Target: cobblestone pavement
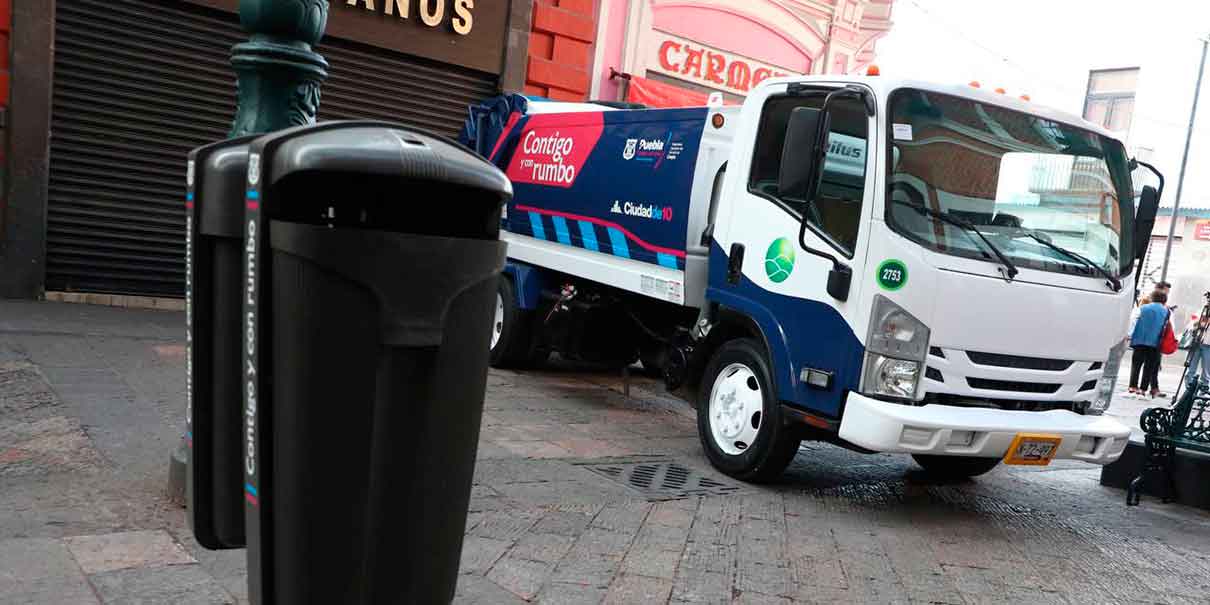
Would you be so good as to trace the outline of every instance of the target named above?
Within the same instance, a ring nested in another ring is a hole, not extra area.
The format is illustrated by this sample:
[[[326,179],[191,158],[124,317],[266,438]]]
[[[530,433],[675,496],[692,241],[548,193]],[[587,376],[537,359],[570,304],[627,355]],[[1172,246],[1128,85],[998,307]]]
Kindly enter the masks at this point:
[[[1113,402],[1108,414],[1131,427],[1133,432],[1133,438],[1141,442],[1143,433],[1139,425],[1138,419],[1144,410],[1151,407],[1160,407],[1173,404],[1171,398],[1182,381],[1188,351],[1181,350],[1174,354],[1163,358],[1159,379],[1159,383],[1165,396],[1161,398],[1139,397],[1128,397],[1129,375],[1129,352],[1123,363],[1118,379]]]
[[[824,444],[806,443],[782,484],[761,487],[736,484],[710,469],[701,453],[690,408],[661,394],[651,380],[635,377],[628,398],[619,376],[558,367],[536,373],[491,372],[457,599],[459,604],[562,603],[930,603],[1204,603],[1210,591],[1210,514],[1148,500],[1138,508],[1123,507],[1123,493],[1097,485],[1098,469],[1064,462],[1041,470],[999,469],[979,480],[948,484],[930,481],[904,457],[858,454]],[[189,536],[182,513],[163,497],[168,456],[181,430],[183,354],[179,313],[111,309],[85,306],[0,302],[0,604],[193,603],[242,602],[246,590],[242,551],[205,552]],[[652,468],[665,462],[679,465],[670,472],[631,475],[640,486],[678,479],[726,493],[653,501],[613,478],[637,464]]]

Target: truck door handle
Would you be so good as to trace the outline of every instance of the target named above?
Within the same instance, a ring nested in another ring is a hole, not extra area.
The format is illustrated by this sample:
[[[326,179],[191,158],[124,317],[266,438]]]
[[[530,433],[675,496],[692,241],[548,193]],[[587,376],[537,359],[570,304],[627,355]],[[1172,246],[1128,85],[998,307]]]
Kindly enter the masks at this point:
[[[745,246],[740,243],[733,243],[730,249],[727,277],[727,283],[734,285],[739,284],[742,274],[742,269],[745,250]]]

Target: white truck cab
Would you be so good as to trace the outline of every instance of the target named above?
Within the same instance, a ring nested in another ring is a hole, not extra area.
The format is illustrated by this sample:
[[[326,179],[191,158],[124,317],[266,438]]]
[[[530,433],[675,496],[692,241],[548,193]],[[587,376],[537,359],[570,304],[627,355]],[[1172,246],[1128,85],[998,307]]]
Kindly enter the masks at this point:
[[[743,480],[767,480],[779,476],[805,439],[823,439],[862,451],[910,453],[929,471],[970,477],[1000,464],[1045,464],[1065,457],[1103,465],[1120,457],[1131,430],[1102,414],[1109,405],[1124,347],[1122,336],[1134,298],[1132,275],[1137,260],[1132,162],[1114,135],[1082,119],[981,89],[878,77],[813,76],[765,80],[740,106],[656,110],[514,101],[502,128],[471,141],[510,175],[516,192],[503,221],[510,259],[500,293],[491,357],[498,366],[530,364],[550,353],[618,365],[636,361],[661,369],[670,388],[697,404],[702,445],[714,466]],[[1158,194],[1144,190],[1152,215]]]

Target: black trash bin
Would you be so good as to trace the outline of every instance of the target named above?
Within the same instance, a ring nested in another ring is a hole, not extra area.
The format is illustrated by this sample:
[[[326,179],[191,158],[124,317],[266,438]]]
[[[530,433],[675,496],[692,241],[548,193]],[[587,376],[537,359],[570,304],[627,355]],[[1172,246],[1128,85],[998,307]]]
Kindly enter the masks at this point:
[[[198,542],[209,550],[244,547],[244,530],[242,434],[243,420],[241,302],[243,274],[244,195],[247,170],[248,145],[255,137],[242,137],[197,148],[188,155],[186,206],[187,211],[186,294],[187,339],[187,460],[186,487],[188,522]]]
[[[297,604],[449,603],[454,594],[482,410],[494,297],[506,250],[498,235],[501,207],[512,194],[506,176],[484,160],[446,140],[381,123],[345,122],[294,129],[257,139],[250,150],[247,193],[244,301],[245,433],[244,453],[250,596],[254,603]]]

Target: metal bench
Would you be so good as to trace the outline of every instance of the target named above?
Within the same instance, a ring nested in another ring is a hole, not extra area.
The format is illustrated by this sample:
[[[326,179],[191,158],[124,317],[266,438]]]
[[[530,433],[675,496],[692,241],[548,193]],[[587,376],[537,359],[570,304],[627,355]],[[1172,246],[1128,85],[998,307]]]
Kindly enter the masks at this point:
[[[1165,489],[1162,501],[1168,503],[1175,499],[1175,484],[1173,472],[1175,453],[1177,448],[1210,454],[1210,384],[1201,383],[1195,374],[1189,380],[1184,391],[1175,405],[1167,408],[1147,408],[1140,417],[1140,424],[1145,434],[1144,470],[1130,483],[1127,493],[1127,505],[1137,505],[1139,501],[1139,488],[1148,475],[1159,474],[1164,477]]]

